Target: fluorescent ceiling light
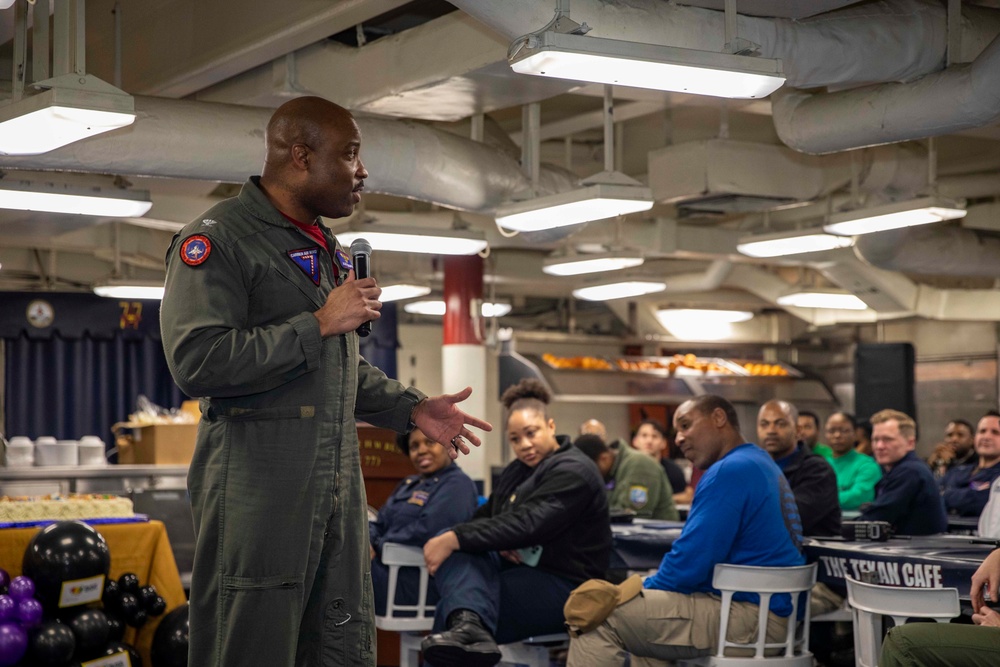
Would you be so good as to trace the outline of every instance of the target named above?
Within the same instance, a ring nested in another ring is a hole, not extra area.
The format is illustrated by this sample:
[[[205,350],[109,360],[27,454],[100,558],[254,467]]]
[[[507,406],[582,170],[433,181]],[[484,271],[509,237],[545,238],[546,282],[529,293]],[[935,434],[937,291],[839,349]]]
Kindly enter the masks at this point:
[[[128,190],[116,188],[90,188],[24,181],[0,180],[0,208],[113,217],[138,217],[144,215],[152,206],[149,192],[144,190]]]
[[[777,298],[777,304],[784,306],[807,308],[852,310],[864,310],[869,307],[858,297],[850,293],[827,290],[812,289],[785,295]]]
[[[428,285],[409,283],[398,283],[382,287],[380,299],[382,303],[425,296],[431,292],[431,287]]]
[[[572,190],[503,205],[497,208],[495,216],[498,224],[507,229],[525,232],[531,232],[572,225],[648,210],[654,205],[650,188],[640,185],[594,183]]]
[[[843,212],[830,215],[829,220],[824,226],[825,231],[832,234],[851,236],[925,224],[930,224],[964,217],[968,212],[951,201],[935,197],[926,197],[877,207]]]
[[[31,84],[36,88],[46,88],[41,92],[26,96],[0,108],[0,153],[10,155],[30,155],[44,153],[85,138],[130,125],[135,119],[133,96],[90,75],[68,74]]]
[[[671,335],[679,339],[692,340],[720,340],[733,336],[732,324],[747,321],[753,317],[753,313],[748,311],[691,309],[663,309],[655,311],[657,319]]]
[[[93,288],[94,293],[103,297],[125,299],[150,299],[161,300],[164,292],[164,286],[162,282],[118,279],[112,279],[99,284],[95,284]]]
[[[527,42],[510,56],[509,61],[513,70],[519,73],[574,80],[731,98],[764,98],[785,82],[780,60],[655,45],[546,31],[526,38]]]
[[[766,258],[829,250],[847,247],[854,245],[853,238],[829,234],[819,230],[796,230],[798,231],[749,236],[741,238],[737,245],[737,250],[744,255],[757,258]]]
[[[374,250],[400,252],[423,253],[446,255],[474,255],[484,250],[488,244],[483,233],[470,230],[438,229],[424,229],[408,226],[387,225],[376,222],[368,222],[360,219],[351,222],[344,226],[334,226],[333,230],[339,242],[348,247],[358,236],[368,240]]]
[[[405,304],[403,307],[406,312],[414,314],[433,316],[444,316],[446,311],[445,301],[441,300],[426,300]],[[482,309],[482,317],[501,317],[509,313],[513,307],[509,304],[505,303],[497,303],[483,302]]]
[[[556,276],[568,276],[619,270],[640,266],[644,260],[638,251],[617,250],[600,253],[551,256],[545,258],[542,269],[544,273]]]
[[[658,281],[646,281],[632,280],[608,284],[583,287],[573,290],[573,295],[577,298],[590,301],[600,301],[639,296],[659,292],[666,289],[666,284]]]

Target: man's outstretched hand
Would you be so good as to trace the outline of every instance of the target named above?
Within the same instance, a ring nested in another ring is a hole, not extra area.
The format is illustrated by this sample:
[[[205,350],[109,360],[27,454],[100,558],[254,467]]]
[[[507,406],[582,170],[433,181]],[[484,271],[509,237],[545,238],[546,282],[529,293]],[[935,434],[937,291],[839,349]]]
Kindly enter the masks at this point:
[[[458,408],[457,404],[467,399],[472,393],[472,387],[467,387],[456,394],[446,394],[425,399],[415,406],[411,415],[411,420],[424,434],[448,448],[451,459],[457,458],[459,453],[469,454],[470,450],[466,441],[476,446],[482,445],[480,439],[467,426],[475,427],[487,431],[492,431],[492,425],[484,420],[469,415]]]

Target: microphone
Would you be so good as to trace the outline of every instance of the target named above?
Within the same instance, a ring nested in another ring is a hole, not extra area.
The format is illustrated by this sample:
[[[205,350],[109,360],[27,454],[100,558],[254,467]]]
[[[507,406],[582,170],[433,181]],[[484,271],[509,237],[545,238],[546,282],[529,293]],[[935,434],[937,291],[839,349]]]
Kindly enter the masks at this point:
[[[370,278],[371,272],[370,257],[372,249],[369,243],[366,239],[359,237],[352,242],[350,248],[356,279]],[[362,337],[368,336],[371,332],[371,320],[361,324],[356,330],[357,334]]]

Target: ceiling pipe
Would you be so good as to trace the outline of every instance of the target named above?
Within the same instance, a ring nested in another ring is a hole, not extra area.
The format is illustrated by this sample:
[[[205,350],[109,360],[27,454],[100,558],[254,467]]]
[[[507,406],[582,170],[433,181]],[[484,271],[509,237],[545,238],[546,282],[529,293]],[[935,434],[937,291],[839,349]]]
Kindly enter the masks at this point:
[[[127,128],[86,139],[45,154],[29,156],[0,156],[0,169],[53,170],[221,181],[238,183],[259,172],[264,156],[264,129],[274,109],[135,96],[136,122]],[[356,119],[363,135],[363,158],[371,175],[365,186],[371,191],[427,201],[462,210],[487,211],[531,185],[515,159],[506,151],[419,123],[364,117]],[[549,193],[575,188],[575,177],[562,168],[542,165],[539,181],[540,189]]]
[[[860,259],[880,269],[920,275],[1000,277],[1000,237],[984,234],[954,225],[928,225],[859,236],[855,241],[855,252]]]
[[[947,45],[946,10],[940,3],[932,0],[878,0],[800,20],[776,19],[739,15],[737,31],[740,37],[760,46],[761,57],[781,59],[789,87],[854,86],[875,82],[911,80],[943,68]],[[596,37],[720,52],[724,49],[725,19],[723,12],[679,5],[658,0],[630,0],[626,3],[603,0],[572,0],[571,17],[576,23],[587,23]],[[453,0],[452,4],[512,40],[541,28],[552,18],[554,3],[534,0]],[[1000,12],[966,7],[964,13],[961,60],[970,61],[1000,30]]]
[[[772,97],[772,110],[775,128],[782,142],[795,150],[812,154],[822,154],[952,133],[991,124],[1000,118],[1000,36],[969,65],[957,66],[931,74],[911,83],[894,83],[834,93],[810,93],[798,91],[785,91]]]

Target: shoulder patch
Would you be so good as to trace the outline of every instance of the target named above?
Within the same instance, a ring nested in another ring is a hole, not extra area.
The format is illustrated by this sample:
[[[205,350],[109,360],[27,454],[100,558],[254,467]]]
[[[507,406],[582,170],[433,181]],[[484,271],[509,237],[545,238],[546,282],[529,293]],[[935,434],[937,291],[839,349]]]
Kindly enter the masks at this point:
[[[644,486],[634,485],[629,488],[629,499],[632,505],[638,508],[644,507],[648,501],[648,488]]]
[[[182,242],[180,250],[180,256],[183,262],[190,266],[196,266],[201,264],[207,260],[211,252],[212,246],[211,240],[203,235],[197,234],[188,237]]]
[[[335,256],[340,267],[346,271],[353,269],[353,264],[351,258],[344,251],[339,248],[335,249]]]
[[[319,247],[314,247],[310,248],[287,251],[287,254],[292,260],[311,280],[317,287],[320,283],[320,268],[318,259],[319,255]]]

